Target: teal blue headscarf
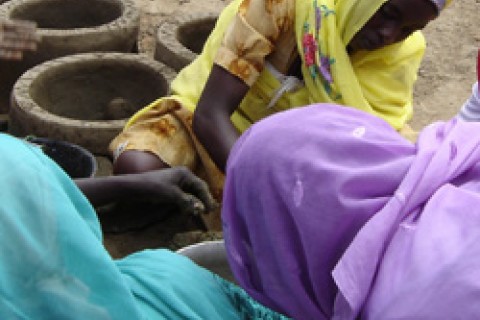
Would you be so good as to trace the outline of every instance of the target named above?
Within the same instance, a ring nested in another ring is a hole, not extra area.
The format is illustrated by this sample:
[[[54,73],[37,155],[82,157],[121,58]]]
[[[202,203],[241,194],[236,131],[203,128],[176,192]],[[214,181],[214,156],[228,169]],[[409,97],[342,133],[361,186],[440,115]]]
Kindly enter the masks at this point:
[[[255,318],[281,319],[281,316],[255,302],[241,289],[193,263],[187,258],[166,250],[146,250],[116,261],[112,260],[102,244],[101,229],[94,210],[72,180],[37,147],[12,137],[0,133],[0,179],[1,183],[0,200],[0,319],[146,319],[240,319],[244,317]]]

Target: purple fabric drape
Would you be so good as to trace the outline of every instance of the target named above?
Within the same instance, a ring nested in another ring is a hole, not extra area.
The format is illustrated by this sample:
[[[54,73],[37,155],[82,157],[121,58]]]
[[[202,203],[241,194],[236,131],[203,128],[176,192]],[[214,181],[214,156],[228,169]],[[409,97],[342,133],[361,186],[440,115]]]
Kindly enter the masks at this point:
[[[480,169],[476,165],[480,158],[480,125],[473,123],[458,123],[454,121],[434,124],[423,131],[416,146],[405,140],[384,121],[354,109],[325,104],[319,104],[277,114],[256,124],[243,135],[234,147],[228,162],[223,208],[224,235],[231,267],[240,285],[261,303],[297,319],[355,319],[359,314],[368,319],[384,319],[399,315],[405,318],[433,318],[437,315],[445,316],[446,309],[457,315],[459,310],[480,316],[480,308],[473,302],[447,307],[442,301],[459,302],[470,295],[480,296],[480,283],[461,290],[440,290],[440,286],[466,284],[476,271],[458,277],[459,268],[471,270],[480,269],[480,255],[472,256],[478,246],[473,245],[480,234],[476,225],[480,220],[480,198],[477,193],[480,179]]]

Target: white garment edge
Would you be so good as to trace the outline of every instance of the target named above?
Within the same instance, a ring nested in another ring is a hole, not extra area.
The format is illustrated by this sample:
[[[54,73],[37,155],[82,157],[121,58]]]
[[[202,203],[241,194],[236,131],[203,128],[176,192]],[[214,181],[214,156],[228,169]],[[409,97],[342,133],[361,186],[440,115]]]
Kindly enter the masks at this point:
[[[265,64],[265,66],[271,73],[281,84],[279,88],[275,91],[267,106],[267,110],[273,107],[283,95],[284,93],[289,92],[293,92],[304,86],[304,82],[296,77],[292,76],[285,75],[276,69],[272,64],[267,61]]]
[[[480,121],[480,95],[477,81],[472,87],[472,94],[468,100],[464,104],[458,113],[457,118],[466,121]]]

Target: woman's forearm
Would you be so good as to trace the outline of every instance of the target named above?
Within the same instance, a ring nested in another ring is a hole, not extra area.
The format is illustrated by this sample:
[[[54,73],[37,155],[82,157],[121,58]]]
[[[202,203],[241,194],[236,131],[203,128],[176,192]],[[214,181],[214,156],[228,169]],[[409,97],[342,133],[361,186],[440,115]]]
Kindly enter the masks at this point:
[[[150,199],[161,203],[177,205],[180,211],[196,214],[213,210],[215,203],[208,190],[208,185],[185,167],[176,167],[172,168],[148,171],[147,172],[113,176],[78,179],[75,180],[76,184],[92,204],[95,207],[126,199]]]
[[[238,107],[250,88],[240,79],[219,66],[214,65],[198,103],[194,113],[193,124],[193,130],[198,139],[202,144],[218,167],[224,172],[228,155],[233,145],[240,135],[229,118]]]
[[[231,121],[229,115],[216,114],[211,117],[197,117],[195,121],[196,134],[198,139],[202,144],[220,170],[224,172],[227,159],[231,149],[239,136],[239,133]]]
[[[79,188],[94,207],[96,207],[110,203],[120,199],[128,193],[128,176],[110,176],[106,177],[86,178],[79,179],[75,179],[75,182]]]

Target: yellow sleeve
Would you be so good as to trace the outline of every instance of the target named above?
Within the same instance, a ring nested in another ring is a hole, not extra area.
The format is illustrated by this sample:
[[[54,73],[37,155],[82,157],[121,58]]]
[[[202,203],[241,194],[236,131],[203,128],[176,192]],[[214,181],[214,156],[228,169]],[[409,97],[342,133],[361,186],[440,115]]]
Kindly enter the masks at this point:
[[[294,0],[243,0],[239,7],[237,14],[226,31],[220,47],[213,62],[237,76],[250,86],[255,82],[264,67],[265,57],[273,51],[275,43],[281,34],[292,27],[294,12]]]

